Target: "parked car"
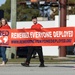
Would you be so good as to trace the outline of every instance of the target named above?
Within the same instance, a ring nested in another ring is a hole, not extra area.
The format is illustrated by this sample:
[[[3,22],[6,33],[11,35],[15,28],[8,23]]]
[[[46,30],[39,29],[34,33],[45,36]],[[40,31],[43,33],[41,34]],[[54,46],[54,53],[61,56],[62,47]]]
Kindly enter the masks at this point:
[[[28,47],[17,47],[17,49],[16,53],[17,57],[19,57],[24,58],[22,57],[27,57],[28,49]],[[32,57],[35,58],[36,56],[36,51],[34,50]]]
[[[27,57],[28,49],[28,47],[17,47],[17,49],[16,53],[17,57]]]

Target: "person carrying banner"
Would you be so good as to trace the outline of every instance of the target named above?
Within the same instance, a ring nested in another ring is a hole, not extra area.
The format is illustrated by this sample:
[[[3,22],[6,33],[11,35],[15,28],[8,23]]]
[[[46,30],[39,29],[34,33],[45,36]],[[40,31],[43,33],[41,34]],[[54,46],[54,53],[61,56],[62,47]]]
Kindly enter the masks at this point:
[[[22,66],[29,67],[30,62],[32,55],[34,51],[34,50],[38,53],[39,57],[40,65],[39,67],[45,67],[44,62],[43,54],[42,49],[42,47],[40,46],[29,46],[28,48],[28,52],[26,61],[23,63],[21,63]],[[34,25],[31,26],[31,29],[40,30],[43,26],[42,25],[37,23],[37,17],[33,16],[32,19],[32,21]]]
[[[0,66],[4,66],[5,65],[7,61],[6,56],[6,48],[8,47],[4,46],[0,46],[1,50],[2,60],[3,60],[1,65],[0,63]],[[1,25],[0,29],[11,29],[9,25],[8,24],[6,19],[2,18],[1,21],[2,27]]]

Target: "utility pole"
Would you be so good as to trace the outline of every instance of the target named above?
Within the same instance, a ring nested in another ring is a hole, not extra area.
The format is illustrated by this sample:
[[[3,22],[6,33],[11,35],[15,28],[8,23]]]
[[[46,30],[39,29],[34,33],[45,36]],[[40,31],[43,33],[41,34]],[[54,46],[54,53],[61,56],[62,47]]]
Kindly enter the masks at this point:
[[[67,5],[67,0],[60,0],[60,27],[66,27],[66,17]],[[61,57],[66,57],[66,47],[64,46],[60,46],[59,55]]]
[[[11,0],[11,25],[12,29],[15,29],[16,27],[16,0]]]
[[[15,2],[18,0],[11,0],[11,25],[12,29],[16,29],[16,7],[17,3]],[[14,57],[16,57],[16,47],[12,47],[11,50],[12,54],[13,52]]]

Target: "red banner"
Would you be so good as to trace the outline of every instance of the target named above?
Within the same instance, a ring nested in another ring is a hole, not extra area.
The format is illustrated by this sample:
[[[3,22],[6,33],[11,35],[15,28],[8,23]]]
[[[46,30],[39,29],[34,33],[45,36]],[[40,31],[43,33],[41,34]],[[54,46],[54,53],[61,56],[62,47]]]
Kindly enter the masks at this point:
[[[17,46],[15,47],[22,46],[66,46],[73,45],[74,39],[74,27],[64,27],[60,28],[44,28],[40,30],[25,29],[13,29],[9,30],[11,29],[7,30],[9,29],[5,30],[0,30],[0,45],[3,46]]]

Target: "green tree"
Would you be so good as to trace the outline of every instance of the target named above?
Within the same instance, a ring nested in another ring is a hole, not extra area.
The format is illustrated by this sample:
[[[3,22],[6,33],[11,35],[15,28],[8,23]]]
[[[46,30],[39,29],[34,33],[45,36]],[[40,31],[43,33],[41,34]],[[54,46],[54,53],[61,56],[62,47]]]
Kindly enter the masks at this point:
[[[10,20],[10,16],[11,10],[10,11],[11,7],[11,0],[6,0],[5,4],[3,4],[0,8],[0,9],[4,10],[4,18],[5,18],[9,21]]]

